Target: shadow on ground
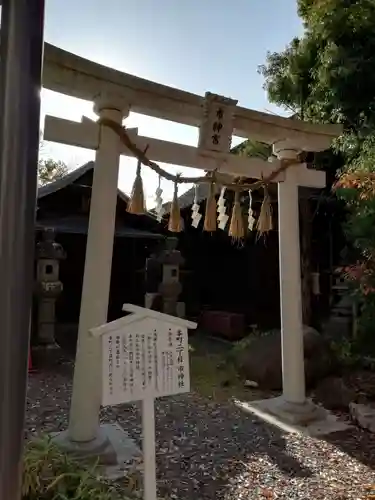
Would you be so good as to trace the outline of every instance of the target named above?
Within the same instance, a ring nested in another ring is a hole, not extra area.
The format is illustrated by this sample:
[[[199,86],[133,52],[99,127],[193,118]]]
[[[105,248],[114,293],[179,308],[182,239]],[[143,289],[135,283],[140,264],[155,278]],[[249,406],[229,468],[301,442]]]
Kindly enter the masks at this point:
[[[223,380],[213,380],[214,371],[205,386],[215,385],[216,391],[208,395],[200,393],[201,381],[195,386],[197,367],[209,365],[206,348],[191,352],[193,392],[184,396],[161,398],[155,402],[156,414],[158,482],[160,498],[186,500],[205,499],[228,500],[273,498],[302,499],[341,499],[362,498],[363,486],[374,480],[375,444],[368,434],[357,429],[319,439],[313,439],[302,435],[282,433],[279,429],[241,411],[228,400],[228,394],[240,389],[251,399],[262,397],[257,391],[249,391],[229,380],[229,386],[220,387]],[[67,425],[73,366],[72,359],[60,356],[56,350],[53,359],[29,378],[27,417],[27,431],[33,433],[48,432],[65,429]],[[141,446],[141,416],[139,404],[103,408],[101,415],[102,422],[119,422]],[[214,358],[218,353],[209,348],[210,353]],[[202,376],[202,371],[198,370],[198,377]],[[227,349],[224,343],[220,349]],[[228,378],[224,371],[223,379]]]

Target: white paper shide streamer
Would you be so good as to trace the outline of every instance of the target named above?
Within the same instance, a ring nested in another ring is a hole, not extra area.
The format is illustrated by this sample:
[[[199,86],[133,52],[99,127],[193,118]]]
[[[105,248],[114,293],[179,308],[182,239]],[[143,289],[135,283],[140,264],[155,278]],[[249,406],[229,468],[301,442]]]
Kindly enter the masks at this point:
[[[218,223],[218,225],[219,229],[224,230],[229,219],[229,217],[226,213],[225,199],[224,197],[226,189],[227,188],[223,187],[220,194],[217,205],[218,219],[217,217]]]
[[[252,194],[250,189],[249,192],[249,201],[248,220],[248,228],[251,232],[253,230],[255,219],[253,216],[252,203]]]
[[[163,191],[161,188],[161,178],[159,175],[159,183],[155,193],[155,203],[156,205],[155,210],[157,217],[158,222],[161,222],[164,214],[165,214],[165,209],[163,208],[163,204],[162,195]]]
[[[192,227],[197,228],[202,217],[203,216],[199,212],[200,207],[198,203],[198,185],[195,185],[195,191],[194,202],[192,208],[192,216],[191,214],[192,220]]]

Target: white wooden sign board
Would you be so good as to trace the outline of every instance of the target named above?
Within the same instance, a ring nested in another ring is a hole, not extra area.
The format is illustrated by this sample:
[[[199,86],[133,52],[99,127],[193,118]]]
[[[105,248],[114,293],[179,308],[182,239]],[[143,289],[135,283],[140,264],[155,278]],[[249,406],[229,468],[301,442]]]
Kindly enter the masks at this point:
[[[195,329],[198,324],[130,304],[125,304],[122,309],[132,314],[91,330],[91,334],[102,339],[102,401],[103,407],[142,400],[143,447],[144,465],[144,500],[156,500],[155,430],[154,398],[190,392],[190,379],[188,345],[188,328]]]
[[[156,398],[190,391],[190,386],[187,329],[171,324],[164,323],[152,318],[141,318],[140,320],[107,334],[102,337],[103,348],[102,377],[103,384],[102,393],[102,406],[108,406],[140,400],[146,397]]]

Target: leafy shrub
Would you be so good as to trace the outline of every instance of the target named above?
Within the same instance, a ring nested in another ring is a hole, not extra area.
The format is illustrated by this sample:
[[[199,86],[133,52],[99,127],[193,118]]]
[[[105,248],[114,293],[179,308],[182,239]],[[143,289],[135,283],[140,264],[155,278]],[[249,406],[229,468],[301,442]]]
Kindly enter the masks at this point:
[[[236,363],[237,357],[243,352],[247,350],[255,340],[261,337],[273,335],[281,330],[268,330],[264,331],[257,329],[259,328],[254,328],[252,332],[248,335],[239,341],[235,343],[231,350],[229,351],[228,356],[228,361]]]
[[[350,286],[353,296],[361,306],[361,311],[358,321],[358,336],[356,340],[357,344],[362,344],[362,347],[375,353],[375,166],[375,134],[368,137],[362,144],[362,148],[359,155],[342,171],[337,182],[334,187],[337,197],[345,202],[348,212],[347,220],[345,226],[345,232],[351,251],[350,264],[341,269],[342,274]]]
[[[332,351],[341,367],[351,367],[357,365],[359,361],[358,356],[355,352],[355,347],[352,339],[345,338],[341,338],[337,341],[332,341],[330,344]]]
[[[27,443],[25,451],[23,467],[22,500],[131,500],[119,487],[111,483],[98,479],[97,465],[88,467],[64,453],[49,439],[35,439]]]

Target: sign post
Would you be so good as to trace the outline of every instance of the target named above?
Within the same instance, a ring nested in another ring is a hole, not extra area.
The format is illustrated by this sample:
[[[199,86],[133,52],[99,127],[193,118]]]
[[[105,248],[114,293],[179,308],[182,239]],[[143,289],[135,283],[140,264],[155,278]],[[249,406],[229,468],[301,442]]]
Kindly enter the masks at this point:
[[[102,406],[109,406],[137,401],[142,401],[143,454],[144,460],[144,500],[157,500],[156,476],[155,427],[154,398],[190,392],[190,378],[188,344],[188,328],[195,329],[198,325],[192,322],[130,304],[124,304],[123,310],[132,314],[91,330],[91,335],[102,338]]]
[[[142,423],[143,445],[142,447],[144,464],[144,500],[157,500],[156,473],[156,459],[155,436],[155,422],[154,399],[150,397],[147,397],[142,400]]]

